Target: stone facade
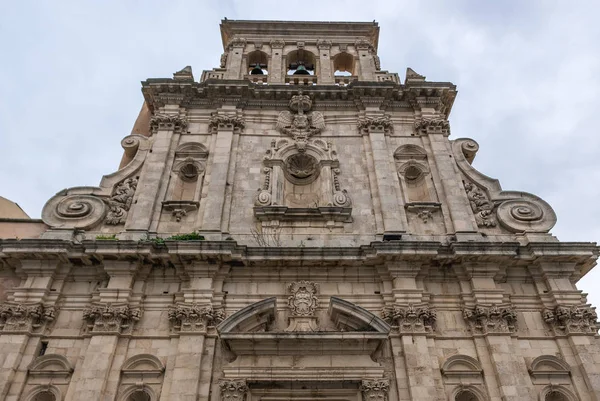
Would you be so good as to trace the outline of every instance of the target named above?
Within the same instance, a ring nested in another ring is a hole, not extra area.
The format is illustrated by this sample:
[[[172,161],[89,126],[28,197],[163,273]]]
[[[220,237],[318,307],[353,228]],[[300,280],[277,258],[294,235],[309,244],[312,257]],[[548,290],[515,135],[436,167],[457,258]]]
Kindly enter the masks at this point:
[[[203,72],[198,83],[188,66],[167,79],[149,79],[141,84],[145,102],[132,134],[122,140],[124,155],[118,171],[103,177],[98,187],[75,187],[58,192],[42,209],[43,232],[36,236],[0,240],[0,401],[243,401],[296,400],[433,401],[600,400],[600,349],[597,314],[574,284],[593,267],[600,250],[594,243],[561,243],[549,233],[557,219],[550,205],[527,192],[502,190],[498,182],[471,167],[479,145],[472,139],[451,139],[448,119],[457,89],[449,82],[431,82],[409,68],[402,84],[397,74],[382,70],[377,51],[379,28],[376,23],[265,22],[224,20],[221,25],[224,49],[219,68]]]

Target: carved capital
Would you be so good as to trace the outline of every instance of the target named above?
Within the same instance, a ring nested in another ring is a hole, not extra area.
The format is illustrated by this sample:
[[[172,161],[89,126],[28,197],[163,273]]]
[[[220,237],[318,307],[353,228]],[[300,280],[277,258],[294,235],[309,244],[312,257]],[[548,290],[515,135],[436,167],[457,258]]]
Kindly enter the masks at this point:
[[[221,393],[221,401],[245,401],[246,395],[248,388],[245,380],[219,380],[219,386]]]
[[[482,334],[491,333],[514,333],[517,329],[517,313],[513,307],[509,306],[498,306],[500,305],[485,306],[477,304],[474,308],[467,308],[463,309],[463,316],[470,326],[473,332]]]
[[[214,115],[210,117],[209,125],[209,129],[212,130],[226,129],[241,130],[245,127],[245,122],[242,117],[226,115]]]
[[[280,49],[284,47],[285,45],[285,41],[282,39],[274,39],[270,41],[270,45],[272,48],[276,48]]]
[[[445,136],[450,136],[450,126],[448,120],[442,119],[437,118],[435,119],[422,119],[415,122],[414,125],[415,130],[418,135],[441,134]]]
[[[360,388],[363,397],[363,401],[387,401],[388,397],[389,389],[389,380],[362,380]]]
[[[373,48],[372,44],[367,40],[365,39],[358,39],[355,43],[355,45],[356,49],[361,50],[369,50]]]
[[[247,42],[248,41],[244,38],[240,37],[235,37],[229,42],[228,47],[245,47]]]
[[[83,309],[83,318],[87,323],[88,332],[92,334],[128,334],[132,332],[134,324],[139,321],[142,315],[142,310],[139,308],[132,308],[126,304],[99,303]]]
[[[597,314],[593,308],[584,305],[580,306],[562,306],[558,305],[553,309],[545,309],[542,313],[543,318],[547,325],[549,325],[557,335],[580,334],[596,335],[600,326]]]
[[[225,316],[223,310],[214,310],[211,305],[199,305],[195,304],[187,305],[181,304],[169,309],[168,316],[174,330],[181,332],[206,332],[207,327],[216,325],[224,320]]]
[[[40,333],[46,328],[48,324],[54,321],[56,312],[54,306],[46,306],[40,303],[34,304],[8,303],[0,304],[0,332],[30,333]]]
[[[467,195],[478,226],[479,227],[495,227],[497,224],[494,208],[494,204],[490,200],[483,190],[473,183],[465,182],[464,184]]]
[[[104,200],[108,206],[108,211],[104,222],[109,225],[114,225],[125,224],[133,199],[133,197],[137,188],[138,178],[136,177],[132,177],[126,179],[118,184],[114,190],[110,198]]]
[[[317,48],[320,49],[330,49],[332,45],[331,41],[319,39],[317,42]]]
[[[382,309],[382,318],[392,326],[397,326],[400,333],[430,333],[434,331],[437,318],[437,314],[435,309],[431,309],[426,305],[418,306],[416,307],[410,304],[406,307],[402,306],[395,306]]]
[[[150,120],[150,127],[153,134],[154,134],[159,130],[170,130],[176,132],[182,132],[186,130],[188,125],[187,119],[183,117],[175,115],[155,114]]]
[[[368,134],[372,131],[379,130],[388,133],[393,131],[393,125],[391,120],[389,116],[385,115],[380,117],[366,117],[358,119],[357,125],[359,132],[364,134]]]

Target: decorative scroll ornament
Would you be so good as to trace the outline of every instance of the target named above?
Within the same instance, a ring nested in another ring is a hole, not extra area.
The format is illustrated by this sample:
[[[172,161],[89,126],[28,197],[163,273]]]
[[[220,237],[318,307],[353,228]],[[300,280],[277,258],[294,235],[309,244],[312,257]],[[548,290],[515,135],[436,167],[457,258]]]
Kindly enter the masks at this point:
[[[596,335],[600,327],[597,314],[594,309],[587,306],[558,306],[553,309],[545,309],[542,314],[544,320],[558,335],[571,334],[585,334]]]
[[[0,305],[0,332],[36,333],[42,332],[47,325],[55,320],[56,311],[54,307],[41,304],[30,304],[30,305],[18,303],[5,303]]]
[[[512,333],[516,331],[517,327],[517,314],[513,307],[507,306],[496,306],[498,305],[488,306],[476,305],[474,309],[465,308],[463,311],[463,316],[469,324],[474,332],[486,334],[487,333]]]
[[[393,123],[388,115],[377,117],[364,117],[359,119],[357,123],[358,130],[362,133],[367,134],[372,131],[382,131],[387,133],[393,131]]]
[[[450,126],[448,121],[444,119],[436,119],[423,119],[419,120],[414,123],[414,127],[417,134],[422,135],[437,134],[441,134],[445,136],[450,136]]]
[[[137,187],[138,179],[136,176],[125,180],[118,184],[114,191],[113,195],[109,199],[105,200],[109,208],[108,212],[105,219],[105,223],[109,225],[114,225],[125,224],[133,199]]]
[[[209,123],[209,130],[214,130],[226,128],[242,130],[245,126],[245,122],[243,118],[238,116],[233,115],[217,115],[219,114],[211,116]]]
[[[282,111],[279,115],[276,127],[278,131],[293,138],[295,142],[299,152],[304,152],[309,137],[319,134],[325,127],[325,122],[322,113],[315,111],[309,114],[304,114],[312,109],[312,102],[309,96],[300,94],[293,96],[289,103],[289,108],[298,114],[293,114],[289,111]]]
[[[478,226],[481,227],[494,227],[497,225],[495,216],[494,215],[494,205],[488,198],[482,190],[474,184],[469,182],[465,182],[464,186],[473,212]]]
[[[430,333],[434,331],[435,325],[437,318],[437,314],[435,309],[430,309],[427,305],[415,307],[410,303],[407,307],[403,307],[397,306],[385,308],[381,311],[382,318],[392,326],[397,326],[400,333]]]
[[[263,167],[263,171],[265,175],[264,182],[262,188],[259,188],[255,197],[254,205],[258,206],[271,206],[271,199],[270,182],[271,178],[272,168],[268,167]]]
[[[225,319],[225,313],[221,310],[214,310],[211,305],[205,305],[203,306],[195,304],[187,305],[181,304],[169,309],[168,316],[170,321],[174,329],[181,332],[205,332],[208,326],[215,326]]]
[[[388,397],[389,389],[389,380],[363,380],[360,387],[363,397],[363,401],[387,401]]]
[[[341,172],[339,168],[332,169],[334,191],[333,196],[333,206],[340,207],[348,207],[352,206],[352,202],[350,197],[346,189],[341,189],[338,176]]]
[[[221,393],[221,401],[245,401],[247,390],[248,392],[248,387],[245,380],[219,380],[219,386]]]
[[[126,304],[117,304],[103,303],[93,305],[83,310],[83,318],[87,323],[88,332],[95,334],[99,333],[104,334],[108,333],[113,334],[128,334],[132,332],[134,324],[141,319],[142,313],[141,308],[131,308]]]
[[[155,114],[150,120],[150,127],[153,134],[154,134],[159,130],[170,130],[176,132],[182,132],[187,129],[188,125],[187,119],[184,117],[176,115]]]

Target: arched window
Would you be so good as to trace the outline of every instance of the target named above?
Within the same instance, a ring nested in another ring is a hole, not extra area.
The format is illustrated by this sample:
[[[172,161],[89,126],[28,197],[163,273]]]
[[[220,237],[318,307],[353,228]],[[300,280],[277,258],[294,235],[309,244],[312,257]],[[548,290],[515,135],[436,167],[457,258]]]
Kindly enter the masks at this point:
[[[288,75],[314,75],[316,59],[314,54],[306,50],[302,49],[298,49],[287,54]]]
[[[256,50],[250,53],[249,53],[247,57],[248,61],[248,65],[247,72],[250,75],[268,75],[268,56],[264,51]]]
[[[545,401],[568,401],[567,397],[563,394],[561,392],[555,391],[551,391],[547,393],[545,397]]]
[[[334,76],[350,76],[354,75],[354,58],[350,53],[343,52],[336,55],[333,59],[333,64]]]
[[[48,391],[42,391],[38,393],[30,400],[35,401],[56,401],[56,397],[52,392]]]
[[[142,390],[138,390],[131,393],[127,399],[127,401],[151,401],[151,396],[146,392]]]
[[[472,392],[468,390],[463,390],[459,392],[458,392],[455,397],[455,401],[479,401],[479,397],[478,397]]]

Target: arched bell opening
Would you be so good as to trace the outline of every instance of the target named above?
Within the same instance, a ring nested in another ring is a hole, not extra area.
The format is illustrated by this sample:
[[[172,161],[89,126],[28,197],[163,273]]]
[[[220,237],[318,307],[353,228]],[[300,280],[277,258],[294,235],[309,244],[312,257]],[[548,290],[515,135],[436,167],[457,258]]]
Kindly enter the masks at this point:
[[[268,75],[268,56],[264,51],[256,50],[248,54],[247,59],[248,60],[247,73],[250,75]]]
[[[313,53],[303,49],[299,49],[288,53],[287,58],[288,70],[287,75],[314,75],[315,73],[316,58]]]
[[[334,76],[350,76],[355,75],[354,57],[350,53],[342,52],[333,57],[333,64]]]

